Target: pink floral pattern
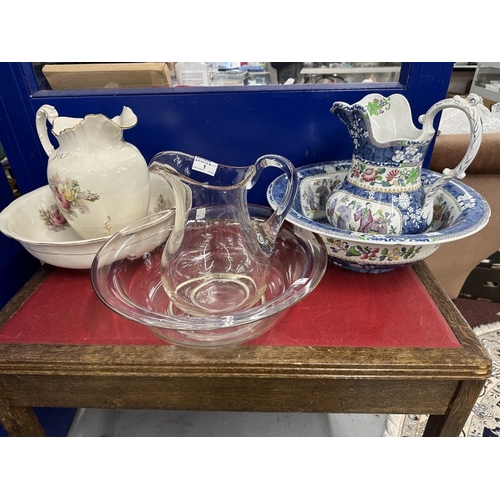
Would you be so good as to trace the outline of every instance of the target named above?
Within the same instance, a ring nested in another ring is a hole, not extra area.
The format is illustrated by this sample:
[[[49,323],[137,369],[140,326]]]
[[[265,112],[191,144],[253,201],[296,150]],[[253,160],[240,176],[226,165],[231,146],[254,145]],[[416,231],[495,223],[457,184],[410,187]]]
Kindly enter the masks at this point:
[[[39,215],[41,219],[50,231],[58,232],[65,229],[69,227],[69,224],[61,212],[56,204],[52,204],[54,205],[50,205],[48,209],[39,209]]]
[[[421,182],[420,177],[420,167],[408,167],[392,168],[384,166],[375,166],[359,161],[353,161],[353,163],[347,177],[348,181],[358,187],[378,191],[385,191],[390,192],[396,189],[399,193],[402,190],[409,190],[413,191],[419,187]]]
[[[329,245],[330,252],[334,254],[339,254],[345,258],[357,258],[371,262],[394,262],[400,260],[411,260],[419,253],[422,247],[413,245],[409,246],[395,247],[391,249],[358,245],[352,245],[339,239],[331,238],[326,238]]]
[[[99,200],[99,195],[88,191],[83,191],[80,186],[78,181],[67,177],[63,182],[57,174],[49,178],[49,184],[57,204],[67,220],[71,220],[76,219],[80,213],[82,215],[90,212],[89,203]]]
[[[392,181],[400,175],[400,171],[397,169],[392,169],[387,173],[387,177],[386,178],[388,182],[390,182]]]
[[[362,174],[362,177],[365,182],[371,182],[377,179],[377,171],[375,168],[367,167]]]

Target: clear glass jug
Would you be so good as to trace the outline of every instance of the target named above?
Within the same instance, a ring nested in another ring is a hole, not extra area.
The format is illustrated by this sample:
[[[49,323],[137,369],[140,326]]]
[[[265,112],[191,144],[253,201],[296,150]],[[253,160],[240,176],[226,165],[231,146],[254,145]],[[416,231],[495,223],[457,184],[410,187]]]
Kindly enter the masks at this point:
[[[153,156],[148,168],[168,180],[172,176],[177,177],[192,189],[192,209],[185,211],[181,202],[184,196],[173,182],[172,187],[179,201],[176,205],[176,217],[173,230],[165,246],[161,262],[162,284],[174,305],[191,315],[229,314],[249,308],[260,301],[266,289],[268,282],[270,259],[279,230],[296,194],[298,182],[295,168],[289,160],[277,155],[266,155],[259,158],[254,165],[239,167],[221,165],[202,158],[175,151],[165,151]],[[268,220],[251,219],[247,203],[247,190],[254,186],[263,169],[268,167],[277,167],[284,171],[288,179],[287,191],[280,205]]]

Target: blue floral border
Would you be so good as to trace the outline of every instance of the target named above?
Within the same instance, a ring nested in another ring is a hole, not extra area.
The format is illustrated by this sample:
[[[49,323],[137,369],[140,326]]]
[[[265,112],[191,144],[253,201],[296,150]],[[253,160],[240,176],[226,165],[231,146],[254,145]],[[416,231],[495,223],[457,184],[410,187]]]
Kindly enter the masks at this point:
[[[314,221],[303,215],[301,207],[300,192],[296,196],[292,207],[285,219],[296,225],[321,235],[333,238],[346,238],[352,241],[362,242],[384,242],[390,244],[412,243],[421,245],[439,243],[456,240],[479,231],[488,221],[492,212],[485,199],[478,193],[467,185],[452,179],[441,188],[453,198],[461,209],[461,213],[450,226],[437,231],[431,231],[419,234],[387,235],[368,234],[334,228],[324,219]],[[351,164],[350,160],[318,163],[297,168],[299,182],[308,177],[321,174],[347,172]],[[267,198],[270,205],[275,209],[279,204],[284,195],[287,183],[285,176],[280,174],[269,186],[267,190]],[[421,176],[424,186],[434,183],[441,174],[428,170],[422,170]]]

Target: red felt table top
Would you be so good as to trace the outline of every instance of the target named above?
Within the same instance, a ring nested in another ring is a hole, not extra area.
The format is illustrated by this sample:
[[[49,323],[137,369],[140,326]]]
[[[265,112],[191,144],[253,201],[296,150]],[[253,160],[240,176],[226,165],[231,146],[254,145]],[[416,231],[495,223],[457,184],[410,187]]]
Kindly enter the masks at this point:
[[[254,345],[347,347],[458,348],[460,344],[412,268],[406,267],[380,274],[365,274],[345,270],[329,263],[325,275],[314,291],[293,307],[276,326],[263,335],[249,342]],[[0,343],[30,343],[108,345],[160,345],[166,343],[153,335],[147,327],[119,316],[102,303],[93,290],[90,280],[90,271],[55,268],[38,288],[12,317],[0,332]]]

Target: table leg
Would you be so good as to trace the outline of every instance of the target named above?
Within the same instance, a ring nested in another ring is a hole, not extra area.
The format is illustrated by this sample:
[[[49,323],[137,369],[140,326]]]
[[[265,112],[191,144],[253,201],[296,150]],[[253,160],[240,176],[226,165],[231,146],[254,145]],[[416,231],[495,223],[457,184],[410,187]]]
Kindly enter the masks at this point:
[[[486,381],[477,380],[461,381],[458,385],[457,391],[445,415],[430,415],[424,433],[424,437],[458,437],[464,426]]]
[[[46,435],[36,416],[32,408],[15,406],[8,403],[0,393],[0,423],[8,434],[13,437],[42,437]]]

